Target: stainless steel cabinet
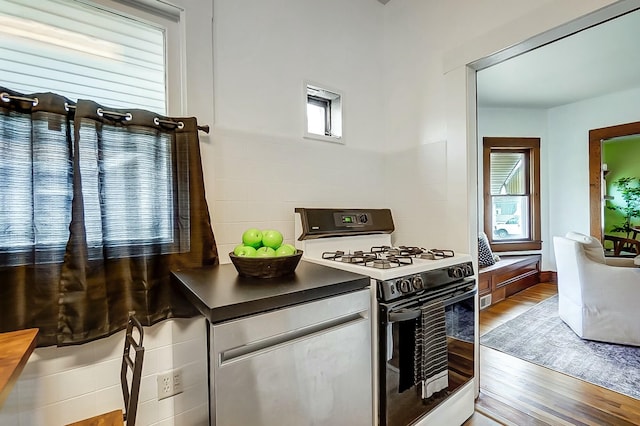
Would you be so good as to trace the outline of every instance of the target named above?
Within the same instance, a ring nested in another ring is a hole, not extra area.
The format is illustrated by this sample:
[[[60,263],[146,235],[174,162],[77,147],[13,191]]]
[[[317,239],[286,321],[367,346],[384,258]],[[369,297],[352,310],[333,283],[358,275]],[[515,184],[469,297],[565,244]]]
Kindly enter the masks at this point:
[[[214,325],[210,328],[211,356],[210,360],[211,412],[212,424],[217,426],[350,425],[373,425],[372,412],[370,289],[362,290]]]

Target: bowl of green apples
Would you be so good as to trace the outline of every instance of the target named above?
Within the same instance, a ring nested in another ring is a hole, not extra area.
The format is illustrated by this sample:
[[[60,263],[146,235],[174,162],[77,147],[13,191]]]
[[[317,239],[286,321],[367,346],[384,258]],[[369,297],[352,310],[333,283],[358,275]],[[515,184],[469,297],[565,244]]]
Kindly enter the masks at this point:
[[[255,228],[249,228],[242,235],[242,243],[235,247],[233,252],[228,254],[238,273],[242,276],[257,278],[275,278],[291,274],[295,271],[304,251],[296,249],[293,245],[283,243],[283,236],[281,232],[272,229],[262,230]]]

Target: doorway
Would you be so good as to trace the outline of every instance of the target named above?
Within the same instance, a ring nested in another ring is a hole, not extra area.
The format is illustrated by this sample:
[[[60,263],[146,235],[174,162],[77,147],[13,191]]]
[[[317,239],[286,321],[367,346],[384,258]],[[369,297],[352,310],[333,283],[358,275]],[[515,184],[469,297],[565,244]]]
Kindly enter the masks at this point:
[[[589,177],[590,199],[590,217],[591,223],[590,234],[597,237],[604,242],[606,231],[611,230],[605,228],[604,223],[606,188],[605,184],[607,175],[612,171],[607,164],[606,170],[603,170],[603,165],[608,163],[603,162],[603,144],[609,140],[629,136],[640,135],[640,122],[634,122],[625,124],[589,130]],[[616,249],[616,242],[624,244],[624,241],[620,241],[610,238],[614,249],[619,255],[621,250]],[[632,235],[626,235],[627,238]],[[625,248],[622,245],[620,249]]]
[[[600,124],[626,122],[629,117],[618,118],[613,114],[585,114],[577,107],[573,110],[563,107],[606,95],[608,81],[599,84],[601,92],[590,91],[593,85],[583,83],[589,90],[578,94],[579,84],[573,85],[571,91],[562,92],[562,84],[573,84],[579,69],[592,60],[597,63],[604,62],[602,58],[590,58],[586,53],[571,72],[554,70],[553,58],[562,58],[562,62],[572,61],[566,49],[578,49],[582,42],[582,50],[595,40],[607,39],[611,44],[628,28],[638,28],[638,25],[626,25],[640,18],[637,6],[625,2],[626,10],[619,7],[606,7],[583,17],[579,29],[573,22],[540,35],[511,48],[514,55],[506,58],[504,52],[468,64],[477,87],[476,115],[468,118],[469,129],[474,126],[475,140],[467,142],[475,145],[474,149],[478,151],[483,137],[541,137],[542,156],[541,209],[542,270],[555,270],[555,258],[550,242],[553,235],[562,235],[571,230],[587,233],[591,228],[592,209],[587,188],[590,183],[587,146],[582,135]],[[477,192],[477,225],[482,225],[484,195],[481,186]],[[554,78],[564,83],[553,86],[553,90],[547,91],[544,84]],[[481,183],[482,159],[478,155],[475,173]],[[616,80],[612,73],[603,73],[599,78]],[[497,95],[489,92],[486,87],[497,88]],[[624,83],[640,85],[638,80]],[[553,116],[548,111],[563,111]],[[555,38],[550,41],[550,33],[555,33]],[[619,85],[615,90],[628,90]],[[588,66],[582,74],[589,74]],[[638,65],[633,70],[638,74]],[[598,76],[589,76],[587,80]]]

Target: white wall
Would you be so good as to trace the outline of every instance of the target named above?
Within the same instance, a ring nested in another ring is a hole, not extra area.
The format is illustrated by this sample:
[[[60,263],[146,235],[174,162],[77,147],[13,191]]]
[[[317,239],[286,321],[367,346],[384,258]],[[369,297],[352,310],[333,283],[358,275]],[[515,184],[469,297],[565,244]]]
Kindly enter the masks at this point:
[[[549,141],[547,158],[549,173],[549,231],[548,236],[550,242],[553,235],[562,235],[571,230],[589,234],[590,230],[589,172],[588,135],[589,130],[631,122],[640,121],[640,88],[616,93],[552,109],[548,113],[548,131]],[[549,243],[548,260],[549,269],[555,270],[555,262],[552,245]]]
[[[472,73],[466,72],[466,65],[611,3],[612,1],[549,0],[540,2],[495,0],[478,2],[460,0],[456,1],[394,0],[385,5],[385,53],[386,99],[387,112],[385,120],[387,144],[391,149],[412,152],[419,157],[420,145],[447,141],[447,169],[446,194],[418,193],[400,200],[392,207],[404,213],[396,222],[397,229],[410,228],[415,240],[428,244],[475,252],[476,220],[476,190],[475,82]],[[412,208],[421,197],[428,198],[441,197],[447,212],[434,221],[420,221],[428,212]],[[419,176],[420,170],[398,163],[392,166],[393,171],[402,169],[407,176]],[[438,168],[442,160],[435,156],[418,165],[420,169]]]
[[[383,184],[384,121],[382,51],[384,5],[372,0],[287,0],[215,0],[214,5],[215,28],[214,39],[215,123],[211,146],[207,148],[205,161],[208,195],[221,262],[229,263],[228,254],[241,240],[242,232],[248,227],[273,228],[282,231],[287,242],[293,243],[294,207],[388,207],[387,196],[380,188]],[[344,145],[303,139],[305,107],[303,85],[305,79],[343,92]]]
[[[383,146],[382,129],[383,107],[380,87],[382,82],[381,53],[383,5],[369,0],[324,0],[320,2],[312,0],[285,1],[279,0],[215,0],[214,5],[215,28],[214,41],[214,64],[216,128],[236,130],[261,135],[272,135],[300,142],[304,129],[303,81],[307,80],[339,90],[344,94],[344,139],[350,149],[380,150]]]

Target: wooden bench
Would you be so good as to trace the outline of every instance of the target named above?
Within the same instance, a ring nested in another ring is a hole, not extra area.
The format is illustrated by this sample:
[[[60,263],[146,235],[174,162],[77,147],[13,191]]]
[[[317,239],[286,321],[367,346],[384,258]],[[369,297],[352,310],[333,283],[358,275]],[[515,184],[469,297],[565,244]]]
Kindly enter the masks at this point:
[[[534,255],[508,256],[501,256],[501,260],[490,266],[479,269],[478,291],[480,299],[480,310],[502,300],[511,295],[540,282],[539,276],[541,257],[538,253]]]

